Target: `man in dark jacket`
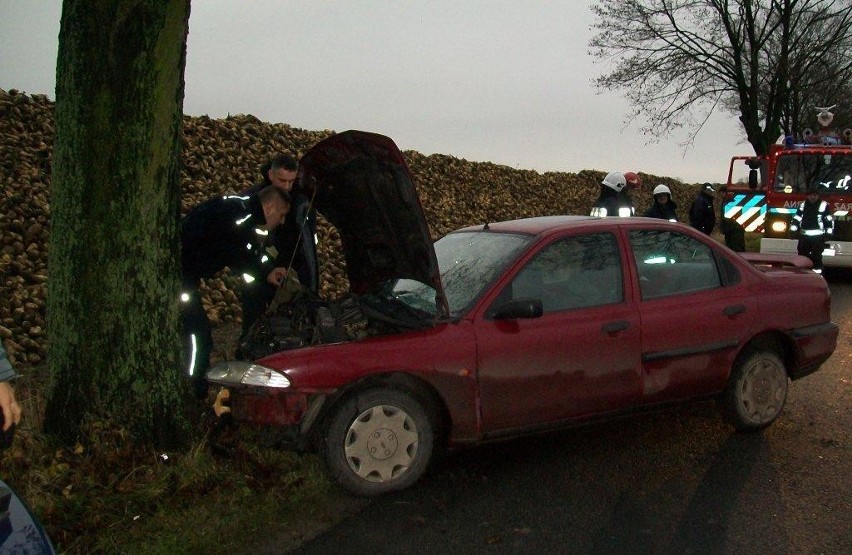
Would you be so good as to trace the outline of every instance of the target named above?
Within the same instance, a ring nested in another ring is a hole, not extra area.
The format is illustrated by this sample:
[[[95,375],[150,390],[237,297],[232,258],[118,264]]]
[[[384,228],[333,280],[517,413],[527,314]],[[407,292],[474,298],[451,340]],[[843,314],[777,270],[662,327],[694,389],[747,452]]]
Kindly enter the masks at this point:
[[[289,210],[290,204],[287,194],[274,187],[267,187],[256,194],[245,196],[229,196],[208,200],[192,209],[181,222],[182,273],[181,314],[185,337],[189,351],[188,370],[196,395],[203,398],[207,391],[205,376],[213,343],[210,323],[203,306],[198,288],[202,278],[210,278],[226,267],[238,274],[248,283],[263,281],[273,284],[281,283],[286,274],[286,268],[274,267],[274,259],[265,252],[265,242],[270,230],[278,226]]]
[[[315,213],[310,206],[310,200],[299,188],[295,188],[297,165],[296,160],[287,155],[278,154],[260,168],[263,180],[240,194],[252,194],[267,186],[273,186],[290,194],[291,208],[287,218],[270,232],[269,244],[275,248],[275,266],[294,269],[300,283],[314,293],[318,290],[319,274],[315,250],[316,218]],[[277,287],[265,282],[257,282],[242,285],[240,295],[242,306],[242,326],[241,339],[247,334],[252,325],[264,312],[274,297]]]
[[[714,229],[716,220],[714,204],[715,191],[711,183],[704,183],[692,204],[689,211],[689,221],[691,226],[708,235],[710,235]]]
[[[827,202],[820,200],[818,187],[810,187],[805,201],[801,202],[791,222],[790,230],[794,235],[799,234],[797,249],[798,254],[809,258],[813,263],[814,272],[822,273],[823,266],[822,259],[822,254],[825,248],[825,240],[833,234],[833,218]]]

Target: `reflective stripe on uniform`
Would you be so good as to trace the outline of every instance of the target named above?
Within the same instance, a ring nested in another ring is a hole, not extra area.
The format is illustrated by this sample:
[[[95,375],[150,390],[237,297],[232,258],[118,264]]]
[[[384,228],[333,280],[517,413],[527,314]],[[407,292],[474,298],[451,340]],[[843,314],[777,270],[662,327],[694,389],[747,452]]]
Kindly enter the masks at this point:
[[[191,334],[190,337],[191,343],[190,364],[188,370],[189,376],[193,376],[195,368],[196,363],[197,351],[197,339],[195,334]]]

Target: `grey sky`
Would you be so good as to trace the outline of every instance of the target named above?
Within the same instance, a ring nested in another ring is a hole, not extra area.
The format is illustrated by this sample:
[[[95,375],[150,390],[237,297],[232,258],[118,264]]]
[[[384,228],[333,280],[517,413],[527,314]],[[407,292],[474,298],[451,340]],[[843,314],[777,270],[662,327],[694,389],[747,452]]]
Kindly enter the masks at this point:
[[[637,171],[677,177],[689,182],[725,180],[730,156],[752,151],[743,141],[736,119],[725,113],[713,117],[689,150],[678,145],[686,138],[681,132],[647,145],[637,123],[624,127],[628,104],[618,93],[596,94],[590,81],[603,70],[587,53],[593,18],[588,1],[431,0],[425,1],[193,0],[190,19],[184,113],[217,117],[248,112],[267,122],[280,122],[311,130],[363,129],[388,135],[402,148],[543,171],[579,171],[585,169]],[[0,0],[0,87],[54,96],[56,51],[61,8],[61,0]]]

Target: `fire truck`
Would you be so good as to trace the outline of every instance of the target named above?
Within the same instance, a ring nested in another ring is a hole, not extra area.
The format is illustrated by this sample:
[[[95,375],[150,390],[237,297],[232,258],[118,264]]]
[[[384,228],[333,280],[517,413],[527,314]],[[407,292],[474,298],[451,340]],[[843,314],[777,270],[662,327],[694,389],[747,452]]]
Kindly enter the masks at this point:
[[[790,223],[800,204],[804,200],[810,187],[817,187],[821,200],[827,201],[834,217],[834,233],[827,238],[823,259],[825,267],[852,267],[852,139],[852,130],[848,129],[839,134],[829,127],[833,117],[828,108],[819,108],[820,131],[805,130],[799,137],[789,136],[771,146],[767,156],[734,156],[731,161],[723,204],[724,217],[734,221],[748,232],[761,232],[760,252],[774,254],[796,254],[798,239],[790,233]]]

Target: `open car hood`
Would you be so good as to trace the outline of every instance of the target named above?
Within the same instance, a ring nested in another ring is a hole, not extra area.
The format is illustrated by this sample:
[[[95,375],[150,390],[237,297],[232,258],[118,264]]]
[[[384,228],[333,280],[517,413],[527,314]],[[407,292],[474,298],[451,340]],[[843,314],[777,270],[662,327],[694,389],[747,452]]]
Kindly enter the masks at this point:
[[[321,141],[308,151],[299,161],[299,181],[304,192],[313,199],[313,207],[339,231],[351,292],[363,295],[389,279],[402,278],[417,280],[435,289],[438,314],[448,315],[448,305],[440,280],[440,273],[428,226],[416,191],[411,173],[400,151],[391,139],[381,135],[359,131],[346,131]]]

